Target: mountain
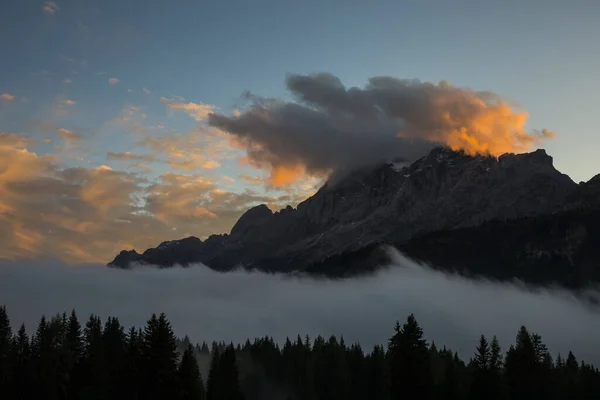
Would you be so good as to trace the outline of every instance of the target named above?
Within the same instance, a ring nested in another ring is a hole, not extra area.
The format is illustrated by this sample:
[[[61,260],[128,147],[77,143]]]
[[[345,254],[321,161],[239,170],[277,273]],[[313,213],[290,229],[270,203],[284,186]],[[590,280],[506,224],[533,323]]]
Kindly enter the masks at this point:
[[[216,270],[226,270],[239,266],[275,272],[305,271],[344,272],[335,269],[341,259],[348,264],[353,260],[369,260],[373,263],[380,263],[384,257],[377,247],[383,243],[404,247],[418,239],[427,240],[427,234],[481,227],[490,220],[507,221],[527,217],[547,216],[553,213],[586,206],[598,200],[593,194],[600,184],[600,179],[578,185],[554,168],[551,157],[543,150],[522,154],[506,154],[499,157],[474,156],[440,147],[413,163],[391,162],[355,171],[344,178],[328,182],[315,195],[296,206],[273,212],[264,205],[252,208],[242,215],[229,234],[213,235],[204,241],[194,237],[163,243],[140,254],[133,250],[122,251],[108,266],[126,268],[132,263],[152,264],[165,267],[200,262]],[[357,265],[347,268],[351,271],[362,269]]]

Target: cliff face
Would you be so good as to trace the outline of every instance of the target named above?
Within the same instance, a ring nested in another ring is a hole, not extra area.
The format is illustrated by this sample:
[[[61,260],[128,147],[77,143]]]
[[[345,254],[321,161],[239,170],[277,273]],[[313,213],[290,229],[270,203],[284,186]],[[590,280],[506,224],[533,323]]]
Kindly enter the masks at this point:
[[[141,254],[134,251],[123,251],[108,265],[125,268],[133,262],[167,266],[200,262],[219,270],[226,270],[240,265],[272,271],[289,272],[320,264],[327,260],[369,248],[379,243],[405,243],[414,238],[435,231],[477,226],[494,219],[502,220],[549,214],[565,206],[567,197],[577,198],[576,191],[582,189],[567,176],[557,171],[552,164],[552,158],[542,150],[526,154],[508,154],[498,157],[471,156],[444,148],[438,148],[414,163],[391,162],[353,172],[346,177],[326,184],[313,196],[294,209],[290,207],[274,213],[263,205],[248,210],[239,220],[228,234],[211,236],[204,243],[195,237],[164,243]]]

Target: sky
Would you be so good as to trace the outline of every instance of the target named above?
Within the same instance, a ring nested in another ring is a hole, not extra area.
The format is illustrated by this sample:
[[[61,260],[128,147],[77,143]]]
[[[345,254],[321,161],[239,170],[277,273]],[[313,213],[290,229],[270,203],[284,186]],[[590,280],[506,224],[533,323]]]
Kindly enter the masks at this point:
[[[402,323],[410,313],[414,314],[429,342],[434,341],[439,348],[445,345],[458,352],[465,361],[473,355],[480,335],[497,336],[504,351],[515,342],[516,334],[521,325],[540,335],[554,358],[559,352],[564,358],[571,350],[579,360],[598,365],[600,361],[597,333],[600,328],[598,309],[563,290],[548,288],[532,290],[523,285],[472,280],[430,269],[394,252],[391,267],[369,277],[336,281],[239,271],[219,273],[204,267],[160,269],[145,267],[129,270],[102,268],[75,268],[60,262],[0,261],[0,291],[14,329],[24,322],[29,333],[34,331],[42,315],[48,317],[74,309],[85,322],[92,312],[104,321],[109,316],[116,316],[125,327],[142,327],[153,313],[165,312],[179,337],[189,336],[192,342],[217,341],[240,343],[268,335],[281,344],[288,337],[343,336],[346,344],[359,342],[365,351],[371,350],[375,344],[386,345],[397,320]]]
[[[227,232],[246,208],[263,203],[275,210],[309,197],[330,174],[395,156],[413,160],[438,143],[475,152],[523,152],[542,146],[554,158],[555,166],[578,183],[600,173],[595,107],[600,86],[596,71],[600,70],[600,4],[596,1],[368,1],[232,1],[210,2],[153,0],[58,1],[6,0],[0,18],[0,212],[0,258],[14,259],[44,256],[77,263],[108,263],[121,248],[142,251],[165,240]]]

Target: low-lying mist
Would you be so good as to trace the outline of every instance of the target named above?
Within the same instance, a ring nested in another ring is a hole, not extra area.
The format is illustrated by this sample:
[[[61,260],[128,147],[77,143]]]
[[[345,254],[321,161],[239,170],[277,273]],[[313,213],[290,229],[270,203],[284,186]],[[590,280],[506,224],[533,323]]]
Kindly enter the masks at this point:
[[[217,273],[203,266],[163,269],[141,267],[130,270],[113,269],[102,266],[71,266],[53,262],[36,261],[0,262],[0,304],[6,304],[15,331],[23,321],[30,332],[34,330],[42,314],[48,316],[75,308],[82,320],[92,312],[105,319],[108,315],[118,317],[125,326],[143,326],[152,313],[166,312],[178,336],[188,335],[193,342],[218,340],[241,342],[268,334],[278,341],[302,335],[343,335],[346,343],[359,341],[366,351],[376,344],[385,344],[392,334],[395,320],[403,321],[409,313],[414,313],[424,330],[428,340],[451,347],[467,360],[472,354],[480,334],[497,335],[504,350],[513,342],[518,328],[523,324],[531,331],[539,333],[554,355],[571,351],[580,359],[600,365],[600,346],[598,340],[600,329],[600,313],[597,308],[578,299],[567,291],[556,289],[529,290],[523,285],[471,280],[433,270],[417,263],[392,250],[394,262],[389,268],[372,276],[338,281],[243,272]]]

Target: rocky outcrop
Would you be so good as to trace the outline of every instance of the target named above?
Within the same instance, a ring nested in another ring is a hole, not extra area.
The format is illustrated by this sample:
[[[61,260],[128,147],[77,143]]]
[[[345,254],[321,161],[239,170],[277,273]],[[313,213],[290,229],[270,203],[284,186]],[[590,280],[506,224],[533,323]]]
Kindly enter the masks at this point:
[[[410,164],[393,162],[355,171],[342,179],[326,183],[316,194],[302,203],[295,209],[290,207],[274,213],[263,205],[248,210],[233,227],[230,234],[212,236],[203,242],[196,238],[164,243],[141,254],[133,252],[121,252],[109,266],[125,267],[133,262],[165,266],[201,262],[214,269],[225,270],[241,265],[247,267],[286,272],[316,265],[326,260],[373,246],[379,243],[403,243],[413,238],[433,231],[477,226],[494,219],[503,220],[551,213],[564,205],[565,198],[577,190],[577,185],[567,176],[557,171],[552,164],[552,158],[542,150],[524,154],[507,154],[500,157],[472,156],[445,148],[437,148],[424,157]]]
[[[587,182],[581,182],[578,186],[566,199],[563,209],[578,209],[582,208],[589,209],[600,209],[600,174],[595,176]]]

